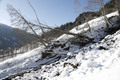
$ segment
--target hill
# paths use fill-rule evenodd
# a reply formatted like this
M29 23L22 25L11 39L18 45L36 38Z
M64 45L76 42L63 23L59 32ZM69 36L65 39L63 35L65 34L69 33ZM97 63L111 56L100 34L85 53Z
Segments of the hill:
M85 23L86 20L89 21L98 17L103 16L99 13L101 12L101 8L99 11L95 12L88 12L90 11L86 12L79 14L79 15L75 20L74 22L69 22L58 27L55 27L56 29L63 30L63 31L70 30L76 26L80 25L84 23ZM120 8L120 0L110 0L105 4L106 14L107 14L111 13L117 10L117 6L118 7ZM49 40L56 38L62 35L63 33L57 31L51 30L49 32L48 30L45 34L44 33L45 37L49 37ZM87 19L85 19L84 15L85 15ZM117 5L115 5L116 3L117 1Z
M18 43L18 39L15 35L11 34L12 30L12 27L2 24L0 24L0 49L6 49L11 47L15 47L19 42Z
M116 11L116 9L120 10L120 0L110 0L105 4L106 14Z
M21 45L33 39L34 37L31 35L21 30L12 28L13 27L8 26L4 24L0 24L0 49L4 49L13 48L19 45ZM22 39L18 36L21 35L22 37Z

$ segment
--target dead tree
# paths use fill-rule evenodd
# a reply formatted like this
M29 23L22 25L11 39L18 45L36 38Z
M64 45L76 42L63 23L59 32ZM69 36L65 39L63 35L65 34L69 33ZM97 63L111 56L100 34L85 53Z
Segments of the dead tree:
M88 21L88 20L85 14L83 9L78 0L74 0L74 3L77 9L77 10L81 11L82 14L83 12L83 16L85 19L85 21L88 27L89 27L89 32L90 30L91 29L89 24Z
M30 25L28 20L26 20L24 16L11 5L9 3L7 6L7 10L11 17L12 17L11 22L16 26L20 26L21 24L22 28L22 29L26 30L30 29L35 36L35 37L39 39L42 44L46 47L46 45L42 38L37 34L31 25Z
M31 4L30 2L29 4L32 8L36 16L38 23L31 22L26 19L20 12L21 11L16 10L12 5L8 4L7 9L7 10L9 13L11 17L11 21L13 24L13 25L17 26L21 26L21 30L22 29L29 32L30 33L31 33L30 30L32 31L32 35L33 33L37 39L38 38L41 43L46 47L47 47L46 43L47 44L46 42L48 42L43 39L45 38L43 38L37 34L36 29L38 30L38 29L42 31L44 34L44 29L48 29L61 32L64 34L71 35L79 37L83 37L83 36L87 38L88 39L90 38L88 37L83 35L83 33L77 34L71 32L67 30L68 31L65 31L53 28L47 25L40 23L40 22L38 18L35 10ZM87 23L89 27L90 28L89 24L88 23L87 21Z
M119 14L120 14L120 0L115 0L115 7Z
M110 24L106 15L106 10L104 6L104 0L96 0L96 2L101 8L101 13L104 17L104 20L106 24L106 27L109 27Z
M111 25L108 20L107 16L106 15L106 11L107 11L104 5L104 0L87 0L88 4L86 7L89 11L99 11L99 9L101 14L104 18L104 20L106 24L106 27L110 27L108 26Z
M36 11L30 2L28 0L28 3L33 10L33 11L35 14L38 24L41 25L41 24L36 12ZM43 28L41 27L43 26L40 26L40 28L43 34L45 33Z

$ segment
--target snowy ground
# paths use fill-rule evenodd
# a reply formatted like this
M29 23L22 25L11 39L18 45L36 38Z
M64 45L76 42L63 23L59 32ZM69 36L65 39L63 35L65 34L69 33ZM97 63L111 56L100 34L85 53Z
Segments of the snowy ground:
M100 17L95 19L94 19L88 22L90 26L91 30L90 28L90 32L89 31L85 33L85 35L91 38L94 38L95 43L96 42L100 40L100 38L104 38L107 34L105 31L106 27L105 20L104 22L104 17ZM77 26L70 31L70 32L78 34L78 33L82 33L88 30L89 28L89 26L88 28L86 23L83 24L78 26ZM59 40L67 40L74 37L75 36L69 35L64 34L64 35L61 36L56 39ZM110 18L110 17L119 15L117 10L116 12L114 12L112 13L107 15L108 18Z
M32 66L38 65L38 63L34 63L34 61L35 61L40 58L41 58L40 52L42 51L42 47L40 48L38 48L29 52L19 55L18 56L4 61L0 63L0 78L1 78L5 77L14 73L18 73L19 72L24 68L26 68Z
M53 63L49 65L44 65L41 69L37 71L33 71L30 73L24 74L24 76L22 77L17 77L14 79L23 80L28 80L30 79L35 80L39 80L45 78L43 79L50 80L120 80L120 69L119 71L120 63L120 31L118 31L118 32L112 35L109 35L104 39L103 40L88 47L85 47L81 49L76 50L74 53L67 53L70 55L67 55L72 57L70 58L66 58L59 61L55 63ZM75 66L77 67L74 67Z
M40 69L36 71L32 71L29 73L24 74L21 78L21 76L14 77L13 80L17 79L20 80L30 80L28 79L35 80L77 80L120 80L120 76L119 78L120 72L119 68L120 66L120 35L120 31L119 31L115 33L116 34L106 36L103 40L98 42L99 43L91 44L90 44L80 50L78 46L75 46L71 45L71 47L69 51L62 51L68 54L66 58L60 59L59 61L52 63L48 65L43 65ZM13 74L21 72L27 71L27 68L37 66L51 60L52 59L48 59L38 60L42 58L41 52L44 51L44 47L40 47L29 52L23 54L16 57L12 58L0 63L0 79L1 79L10 75ZM104 35L105 37L105 33L101 32L103 28L101 28L105 26L102 16L101 18L95 19L89 22L91 24L92 34L86 33L89 37L95 37L94 41L95 40L96 41ZM71 30L71 32L81 33L80 32L81 27L85 25L86 24L83 24ZM71 38L73 36L62 35L64 36L59 37L58 40ZM116 15L118 15L118 12L116 12L109 14L108 17ZM60 47L56 49L54 50L56 51L62 50ZM94 33L95 30L99 30L95 32ZM66 46L68 45L67 43Z

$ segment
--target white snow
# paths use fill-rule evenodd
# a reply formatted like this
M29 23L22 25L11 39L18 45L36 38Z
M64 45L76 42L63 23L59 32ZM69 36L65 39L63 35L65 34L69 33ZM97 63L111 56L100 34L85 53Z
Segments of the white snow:
M0 78L2 78L11 74L17 73L21 71L23 69L34 66L38 65L38 63L35 63L36 60L41 58L42 54L41 56L41 52L43 47L39 48L37 48L26 53L19 55L18 55L15 57L4 61L0 63Z
M101 17L91 20L88 22L91 28L91 33L88 32L84 34L86 34L86 35L92 38L96 38L93 40L97 41L99 40L99 38L103 36L103 38L106 34L104 31L104 30L106 27L104 26L106 26L103 15L102 17ZM70 31L70 32L78 34L79 33L83 33L83 32L88 30L90 28L87 27L87 23L84 23L84 24L77 26L71 30ZM71 35L68 35L64 34L63 35L57 38L57 40L66 40L75 36ZM114 16L118 16L119 14L117 10L116 12L114 12L110 14L107 15L108 18ZM102 36L97 36L100 35Z
M28 79L35 80L120 80L120 69L119 71L120 65L120 30L115 33L116 34L106 36L103 40L99 42L94 44L90 44L89 46L84 47L80 49L76 46L72 46L69 51L61 51L67 53L67 57L59 60L59 61L47 65L43 65L39 70L35 71L34 70L28 73L26 73L22 76L18 76L12 79L15 80L30 80ZM43 59L42 61L41 56L42 58L41 52L44 51L44 47L40 47L26 53L19 55L18 56L4 61L0 63L0 79L11 75L17 73L27 71L27 68L38 66L51 60L53 59ZM101 27L105 27L105 24L102 17L89 21L90 26L91 24L91 29L92 35L87 32L86 35L88 35L90 37L95 37L96 42L101 36L105 35L104 31L103 33L102 30L103 28ZM81 28L85 26L85 24L81 24L83 25L78 26L71 30L71 32L77 33L81 33ZM72 37L74 36L66 35L65 34L60 37L56 40L65 40ZM113 13L106 15L109 17L116 15L118 15L118 13L117 11ZM58 48L53 51L56 51L63 50L59 47ZM67 43L66 46L67 47L71 44ZM100 29L99 31L94 31L97 30Z
M59 64L55 64L55 66L51 65L44 65L40 70L25 74L22 78L18 77L15 79L23 79L21 80L31 79L26 77L31 76L35 76L31 78L34 79L35 79L36 76L40 78L43 77L47 79L45 80L120 80L120 76L119 78L120 72L119 68L120 66L120 39L120 34L119 36L120 31L119 31L113 35L109 35L106 37L107 41L106 42L104 38L100 43L98 43L94 44L88 47L85 47L84 50L83 49L77 50L78 54L74 54L74 57L70 59L66 60L65 59L58 61L61 63ZM78 68L74 68L70 64L66 64L68 65L64 66L65 63L70 63L74 65L79 64ZM109 50L99 49L99 48L101 45L108 49ZM110 45L104 45L108 43L110 43ZM114 44L112 41L114 41L115 40ZM85 49L86 51L85 53L84 51ZM92 49L89 48L91 47ZM67 53L70 54L72 53ZM57 75L58 74L60 75Z

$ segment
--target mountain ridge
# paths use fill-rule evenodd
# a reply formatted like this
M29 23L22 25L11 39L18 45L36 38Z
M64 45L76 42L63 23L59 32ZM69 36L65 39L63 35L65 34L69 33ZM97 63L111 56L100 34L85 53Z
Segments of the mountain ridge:
M27 33L27 32L14 28L13 28L10 26L0 23L0 49L6 49L13 48L19 45L26 43L34 38L34 36ZM18 35L20 35L24 38L20 39Z

